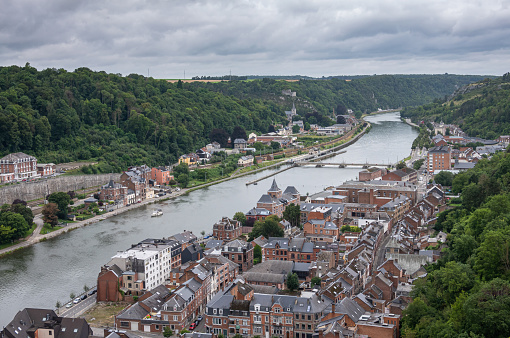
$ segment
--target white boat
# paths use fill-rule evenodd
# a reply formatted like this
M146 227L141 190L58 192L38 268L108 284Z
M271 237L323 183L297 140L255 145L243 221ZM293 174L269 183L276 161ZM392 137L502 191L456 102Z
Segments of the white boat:
M155 217L163 215L163 213L161 209L155 209L152 214L151 217Z

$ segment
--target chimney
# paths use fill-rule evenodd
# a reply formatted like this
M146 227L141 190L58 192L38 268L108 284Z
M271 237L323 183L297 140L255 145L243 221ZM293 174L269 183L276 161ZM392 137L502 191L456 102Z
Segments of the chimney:
M335 304L337 303L333 302L332 305L332 312L334 315L335 311Z

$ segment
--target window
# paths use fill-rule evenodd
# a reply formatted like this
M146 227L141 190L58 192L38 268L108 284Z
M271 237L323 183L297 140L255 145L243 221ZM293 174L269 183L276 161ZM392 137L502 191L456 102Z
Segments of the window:
M50 330L48 331L48 335L50 335L51 336L53 332Z
M212 320L212 324L215 325L221 325L221 318L213 318Z
M280 313L280 308L278 307L275 308L275 313Z
M130 324L129 326L129 321L121 321L120 324L120 326L125 328L129 328Z

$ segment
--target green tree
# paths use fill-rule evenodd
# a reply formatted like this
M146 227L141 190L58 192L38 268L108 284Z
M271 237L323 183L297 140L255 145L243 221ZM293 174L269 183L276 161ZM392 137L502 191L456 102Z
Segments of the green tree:
M76 296L75 293L71 292L70 294L70 298L71 300L75 299Z
M291 225L296 227L300 225L300 206L298 205L292 204L288 204L285 209L283 213L283 218L291 223Z
M163 336L167 338L173 336L174 334L173 330L169 329L171 328L167 326L166 325L163 332Z
M15 239L14 238L15 229L13 229L9 226L8 226L1 224L0 225L0 244L8 243Z
M257 264L261 262L262 256L262 252L261 247L257 244L256 243L253 251L254 259L254 263Z
M501 277L507 278L510 277L510 227L505 229L500 229L493 231L489 231L485 234L484 239L477 250L474 262L474 270L478 272L483 280L490 280L494 278Z
M57 225L58 223L58 218L57 214L59 210L58 209L57 204L53 203L49 203L45 205L44 206L42 210L43 218L44 223L48 223L49 224L53 227Z
M440 171L436 176L435 174L434 181L438 184L439 184L443 186L448 186L448 187L452 186L454 177L453 173L446 171Z
M10 211L0 212L0 225L5 226L3 231L8 237L2 239L2 242L7 242L10 240L15 240L24 237L26 233L30 228L30 227L22 215Z
M483 285L479 291L472 294L465 302L463 308L465 315L464 326L467 332L471 332L489 337L507 337L510 330L510 285L508 281L497 278Z
M61 219L65 219L67 218L68 210L68 206L71 200L70 196L67 193L63 192L56 192L49 195L48 200L51 203L55 203L58 207L59 212L58 210L57 216Z
M279 142L271 141L270 145L273 150L279 150L280 148L280 144Z
M300 132L300 127L297 125L293 125L292 128L292 133L296 134Z
M424 159L420 159L416 161L413 164L413 169L418 170L420 169L423 164L425 160Z
M478 246L478 244L473 236L466 234L462 234L462 235L455 237L452 244L452 253L456 261L463 263L466 263L469 258L473 253Z
M180 174L177 178L177 182L179 183L182 188L186 188L188 186L189 182L189 176L185 174Z
M420 297L416 297L409 305L405 311L404 309L402 323L403 332L411 334L411 332L415 330L416 326L423 320L429 318L433 318L437 315L437 311L432 307L427 305Z
M177 177L182 174L189 175L190 171L188 166L187 164L183 162L173 168L173 172L176 177Z
M462 204L466 209L471 210L475 209L476 208L482 204L483 200L483 196L477 184L475 183L470 183L470 184L466 186L463 188L461 196L462 200Z
M236 212L234 215L233 219L239 221L244 227L246 224L246 217L244 213L242 212Z
M296 290L299 286L299 280L297 274L293 273L289 271L289 272L287 275L286 283L287 289L292 290Z
M212 129L212 130L209 135L209 138L211 142L218 142L223 148L227 146L229 136L227 132L223 129L218 128L216 129Z
M312 277L311 282L311 283L312 288L314 285L318 285L319 287L321 285L321 281L322 281L320 277Z
M272 215L267 217L264 221L256 221L252 230L250 234L250 238L253 239L258 237L262 235L266 238L273 237L283 237L284 233L283 228L279 225L279 221L278 216Z
M236 138L237 139L242 139L247 140L247 136L246 132L244 128L240 126L235 126L231 135L231 137L232 145Z

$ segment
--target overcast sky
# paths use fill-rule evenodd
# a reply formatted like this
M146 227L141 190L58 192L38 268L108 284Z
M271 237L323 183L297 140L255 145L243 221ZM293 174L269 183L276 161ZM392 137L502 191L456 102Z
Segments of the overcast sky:
M424 73L487 74L500 75L510 71L510 0L354 0L257 0L170 0L164 1L118 0L0 0L0 65L24 65L27 61L40 70L50 67L71 70L81 67L126 75L136 73L161 78L179 78L206 75L261 75L301 75L316 76L370 74L409 74Z

